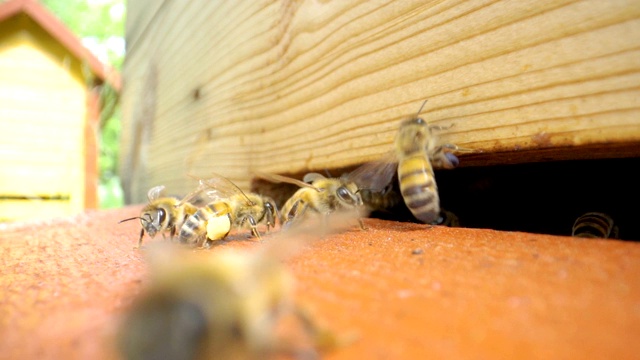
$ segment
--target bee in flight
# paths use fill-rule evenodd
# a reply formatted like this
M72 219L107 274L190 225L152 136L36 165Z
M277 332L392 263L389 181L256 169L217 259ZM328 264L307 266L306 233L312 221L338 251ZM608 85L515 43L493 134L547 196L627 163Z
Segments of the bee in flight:
M374 201L376 197L385 196L385 192L397 172L401 196L414 217L427 224L441 224L444 220L440 210L438 190L432 168L454 169L459 163L459 159L451 152L459 148L454 144L440 144L432 131L444 129L438 126L429 126L419 115L426 102L425 100L415 117L402 122L396 137L394 145L395 149L378 160L362 165L347 176L366 187Z
M336 211L348 211L352 210L357 212L361 211L363 203L357 184L347 178L336 178L326 177L318 173L310 173L305 176L302 181L284 176L273 174L258 173L257 176L266 180L277 183L282 182L294 184L301 187L283 204L280 213L280 222L284 226L300 221L311 213L319 214L326 217ZM362 220L358 218L361 228L364 228Z
M209 179L199 180L200 184L196 190L189 194L179 202L178 206L188 201L197 195L204 192L211 202L201 207L184 221L180 230L179 237L181 243L195 244L199 247L204 246L207 242L224 239L232 228L250 227L252 235L260 240L260 234L257 228L258 224L264 222L267 227L267 231L274 226L277 215L277 209L273 200L268 197L253 193L244 193L241 189L228 179L216 174Z
M147 196L149 201L147 205L143 208L139 217L134 217L122 220L118 223L139 219L142 227L138 241L137 248L140 248L145 231L152 239L156 233L161 233L164 237L166 231L169 231L171 240L176 235L177 229L179 229L187 218L196 213L197 208L188 202L180 202L177 198L161 196L166 186L161 185L152 188L148 191Z

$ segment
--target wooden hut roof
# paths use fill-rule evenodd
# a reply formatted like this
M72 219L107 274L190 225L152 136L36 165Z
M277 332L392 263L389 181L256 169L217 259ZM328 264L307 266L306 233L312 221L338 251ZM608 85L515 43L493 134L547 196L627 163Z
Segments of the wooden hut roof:
M31 19L57 41L75 57L81 61L86 62L93 73L100 81L109 83L115 90L119 92L121 87L121 79L119 73L114 69L103 63L98 59L83 45L78 37L74 34L56 17L35 0L10 0L0 4L0 23L19 15L23 14L27 16Z

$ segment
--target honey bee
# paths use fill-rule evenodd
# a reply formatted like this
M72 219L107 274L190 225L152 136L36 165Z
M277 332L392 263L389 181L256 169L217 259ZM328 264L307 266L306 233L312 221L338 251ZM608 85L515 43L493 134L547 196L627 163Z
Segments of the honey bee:
M445 152L443 146L437 144L436 140L432 133L433 127L429 127L423 119L415 117L402 123L395 141L396 150L399 160L397 172L401 193L407 206L415 217L422 222L430 224L438 221L440 216L439 195L430 159L434 159L434 163L438 163L441 167L449 169L454 168L458 163L457 157L450 153Z
M432 131L445 129L438 126L429 126L419 115L426 102L425 100L415 117L401 123L394 145L395 149L378 160L363 165L348 176L355 182L361 184L367 184L373 193L373 198L385 195L380 189L385 189L397 173L401 196L414 217L427 224L440 224L446 215L441 214L437 186L432 168L454 169L459 163L459 159L450 151L458 150L458 146L451 144L439 144Z
M310 173L305 176L302 181L274 174L264 174L260 173L256 175L262 178L276 183L281 182L296 184L300 187L285 203L282 207L280 213L280 221L283 226L287 226L295 222L301 221L310 213L320 214L326 217L336 211L347 211L352 210L356 212L360 211L363 204L362 198L359 193L359 189L356 183L345 178L330 178L318 173ZM358 220L361 228L364 228L362 221L359 217Z
M257 225L262 222L266 223L267 231L274 226L277 215L277 209L273 200L268 197L253 193L245 193L231 181L220 175L215 175L214 177L200 181L200 186L193 192L180 201L180 205L199 193L204 192L211 201L207 204L201 207L184 221L179 234L180 242L194 244L201 247L209 241L221 240L226 237L232 228L241 228L247 225L250 227L252 235L259 239L261 238Z
M177 231L188 217L196 213L197 208L188 202L179 202L178 198L170 197L162 197L165 186L161 185L152 188L148 191L147 195L149 202L142 210L140 216L122 220L118 223L139 219L142 227L138 241L137 248L140 248L145 231L152 239L159 231L165 238L165 232L169 230L171 239L173 239Z
M613 219L608 214L597 212L589 212L578 217L574 223L572 230L572 236L586 238L618 238L618 228L614 223Z
M230 249L218 249L214 253L173 252L151 262L151 280L146 288L134 302L122 321L118 335L119 349L125 359L265 359L293 353L300 355L306 352L309 358L317 358L317 351L329 350L339 343L330 331L321 328L313 318L293 302L293 277L282 261L283 254L291 253L291 249L276 246L253 251ZM283 335L275 329L288 315L298 320L301 328L312 344L307 348L299 348L299 344L284 341Z

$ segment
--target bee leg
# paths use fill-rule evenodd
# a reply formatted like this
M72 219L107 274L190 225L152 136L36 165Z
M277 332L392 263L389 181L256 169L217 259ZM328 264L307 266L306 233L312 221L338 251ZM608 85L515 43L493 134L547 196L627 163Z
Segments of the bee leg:
M288 213L284 215L283 224L281 225L288 227L295 221L303 216L306 211L307 207L306 203L298 199L293 205Z
M432 157L446 152L458 151L461 148L457 145L449 143L445 143L437 146L434 148Z
M266 233L269 233L271 229L271 228L275 228L275 223L273 217L269 218L268 217L266 224L267 228Z
M289 212L285 214L283 214L283 218L282 221L283 225L288 224L291 222L297 212L300 201L296 201L292 206Z
M445 143L445 144L440 145L440 148L445 149L451 151L465 152L469 153L471 152L475 152L475 150L471 148L468 148L460 147L457 145L449 143Z
M452 169L456 168L459 164L459 158L451 152L443 150L447 144L440 146L436 147L433 151L429 156L433 167L437 168ZM457 148L457 146L449 144L449 145L454 146Z
M456 123L451 123L451 124L447 126L437 125L429 125L429 131L437 131L448 130L454 126L455 124Z
M141 248L142 241L144 234L144 229L145 228L141 229L139 240L136 248L139 249Z
M270 202L266 202L265 205L265 213L267 229L267 233L268 233L271 227L275 227L275 219L278 218L277 207L273 204Z
M457 145L449 143L446 143L441 145L437 148L442 149L447 149L453 151L455 151L459 149L459 148Z
M196 246L198 248L203 248L207 241L207 237L206 235L202 235L197 239Z
M362 218L359 217L359 213L358 215L358 222L360 226L361 230L366 230L366 228L362 219Z
M169 238L172 243L174 238L175 238L176 232L176 227L174 224L170 229L170 238Z
M251 231L254 237L259 238L257 239L261 240L261 237L257 229L257 224L253 216L249 215L244 219L247 221L248 221L251 228Z

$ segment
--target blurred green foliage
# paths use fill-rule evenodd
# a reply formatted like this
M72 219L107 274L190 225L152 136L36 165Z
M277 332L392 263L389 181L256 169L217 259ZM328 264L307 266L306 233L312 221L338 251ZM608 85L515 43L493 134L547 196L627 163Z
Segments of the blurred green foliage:
M109 62L115 68L120 69L124 58L124 52L119 50L120 44L124 44L125 0L41 0L41 3L53 13L87 45L95 42L100 48L100 52L104 51L107 59L103 58L102 54L96 54L103 61ZM90 46L91 50L96 51L95 46Z
M42 4L61 20L71 31L75 33L92 52L101 60L120 70L124 59L124 38L125 4L124 0L41 0ZM100 120L99 185L99 207L104 208L119 207L123 205L123 193L117 172L120 131L121 125L119 108L117 102L118 97L112 88L104 85L101 91L101 98L103 109Z
M100 208L106 208L121 207L124 203L124 195L121 186L120 180L117 173L118 165L119 143L121 127L120 115L119 111L106 121L102 128L100 140L99 167L100 174L99 177L99 192Z

